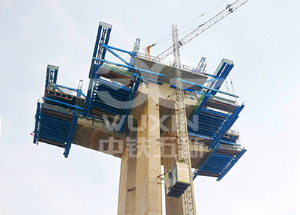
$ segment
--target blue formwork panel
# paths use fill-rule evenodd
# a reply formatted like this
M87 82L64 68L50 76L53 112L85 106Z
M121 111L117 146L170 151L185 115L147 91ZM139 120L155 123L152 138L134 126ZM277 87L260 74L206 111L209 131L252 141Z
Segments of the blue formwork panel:
M237 150L233 148L224 148L219 146L221 145L219 145L214 149L213 149L210 155L206 158L205 162L202 162L202 165L196 168L193 174L193 179L194 179L199 175L207 176L216 177L218 181L222 179L235 164L246 151L245 149L239 150Z
M74 133L76 128L78 116L77 111L73 111L73 115L67 113L54 110L45 106L45 104L38 103L37 107L36 122L34 134L34 144L38 141L44 142L53 145L65 148L65 153L63 154L67 157L70 149L71 141L72 143Z
M213 138L213 142L210 144L209 149L214 148L218 144L220 140L231 127L237 119L239 117L239 113L241 112L244 107L244 104L241 104L243 105L237 107L234 112L227 117L222 124L218 130L214 135Z
M141 79L141 77L136 74L133 74L133 83L127 87L117 83L104 80L100 78L96 80L90 93L92 99L87 100L85 110L85 117L89 113L92 108L95 108L104 112L105 113L109 113L115 115L125 116L125 119L120 127L118 131L123 132L127 117L129 113L132 106L133 100L138 89ZM112 71L109 72L113 73Z
M100 22L99 25L96 38L93 54L93 57L98 57L96 58L104 59L106 54L106 49L103 48L103 45L107 45L109 41L111 32L112 26L106 23ZM101 64L102 63L98 64L95 60L92 60L89 76L89 78L93 79L96 72Z
M188 131L191 133L212 138L219 129L222 124L227 119L228 115L218 112L203 108L197 116L198 123L198 127L190 126L188 126Z
M238 117L240 113L244 107L244 105L239 106L235 109L233 113L228 113L228 114L209 109L204 106L210 95L211 94L203 94L196 106L192 113L192 123L188 123L188 131L190 135L198 136L202 136L212 140L211 145L210 143L209 149L214 148L219 143L227 144L231 145L236 143L238 137L233 135L226 135L226 133L234 123Z
M43 111L41 115L41 119L39 131L39 138L45 139L63 144L68 140L68 136L71 125L71 122L72 121L49 115Z
M124 104L129 100L130 90L130 89L123 86L111 83L107 81L101 80L99 80L99 83L95 88L93 95L93 105L91 106L109 113L121 115L123 114L125 110L125 106Z
M208 87L218 90L219 90L223 83L234 66L232 61L227 60L223 59L217 69L214 75L219 78L215 81L210 83L210 84ZM207 90L207 93L211 93L209 94L214 95L218 92L217 91L211 90Z

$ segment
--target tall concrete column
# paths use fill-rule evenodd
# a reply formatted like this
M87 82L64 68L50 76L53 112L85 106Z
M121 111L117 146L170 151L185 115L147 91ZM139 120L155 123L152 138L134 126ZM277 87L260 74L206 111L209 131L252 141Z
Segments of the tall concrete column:
M158 98L154 98L148 97L148 99L145 103L141 116L138 120L137 145L136 172L136 206L135 215L161 215L162 211L161 200L162 202L161 193L161 181L160 177L158 177L161 173L160 143L158 139L160 137L159 106L155 106L159 103Z
M121 160L120 177L119 187L118 208L118 215L134 215L135 213L135 206L136 184L136 159L134 149L133 147L129 146L124 152ZM133 143L128 143L131 144Z

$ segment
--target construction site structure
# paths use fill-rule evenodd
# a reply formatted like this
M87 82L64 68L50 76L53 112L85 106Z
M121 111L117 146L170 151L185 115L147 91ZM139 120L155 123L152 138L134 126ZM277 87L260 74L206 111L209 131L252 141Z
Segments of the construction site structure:
M196 68L181 65L180 61L178 33L175 24L172 31L174 60L171 64L153 61L153 57L139 53L140 39L136 40L133 50L129 51L109 45L110 36L113 26L100 21L99 25L89 73L89 86L86 95L82 91L82 81L77 89L57 84L59 67L51 65L47 66L44 96L37 104L33 142L37 144L41 142L60 147L64 149L63 156L68 157L72 144L105 153L121 159L118 205L118 214L162 214L162 208L166 209L166 215L177 214L196 214L195 198L193 186L193 181L198 176L215 177L219 182L236 163L247 150L238 143L239 135L232 127L244 107L236 102L237 95L219 90L233 68L233 61L223 58L213 74L204 71L206 65L204 57ZM163 201L161 183L165 183L165 201ZM108 53L116 57L116 61L107 60ZM125 60L120 53L124 53L130 55L130 60ZM160 172L163 165L164 173Z

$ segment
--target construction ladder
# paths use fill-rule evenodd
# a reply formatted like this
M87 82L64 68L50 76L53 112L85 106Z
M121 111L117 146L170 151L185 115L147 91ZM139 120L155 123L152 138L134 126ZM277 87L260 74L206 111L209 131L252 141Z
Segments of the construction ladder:
M172 27L173 50L174 56L174 62L176 82L176 91L177 113L177 134L179 138L179 145L180 151L179 156L179 160L188 165L189 171L189 178L191 175L191 168L189 156L189 143L187 129L187 121L184 100L184 95L182 79L181 70L180 71L181 66L179 49L178 36L178 32L177 25L173 24ZM196 215L194 205L192 186L191 184L184 193L184 205L185 215ZM192 180L191 183L192 185Z

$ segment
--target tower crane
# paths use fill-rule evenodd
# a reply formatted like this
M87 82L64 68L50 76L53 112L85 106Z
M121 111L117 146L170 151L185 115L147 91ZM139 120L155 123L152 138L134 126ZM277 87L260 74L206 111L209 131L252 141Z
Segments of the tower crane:
M233 3L227 5L226 8L213 17L203 24L199 25L196 29L178 41L179 48L180 48L192 40L205 31L224 18L228 15L232 13L237 9L250 0L237 0ZM156 57L156 61L160 62L161 61L174 52L173 46L171 46ZM150 56L150 48L157 44L154 44L147 47L147 55Z
M177 114L177 134L179 138L178 142L180 150L180 160L184 162L188 167L189 173L189 177L191 177L191 168L189 152L189 142L187 129L186 114L184 100L184 96L182 79L181 74L181 68L180 55L179 48L186 44L193 39L212 26L225 17L244 4L250 0L238 0L231 5L227 5L226 9L225 9L202 25L186 36L179 41L178 40L178 31L177 26L173 24L172 29L172 35L173 45L169 48L156 57L158 61L160 61L168 56L173 53L174 55L174 64L176 80L176 92ZM183 198L184 202L184 214L191 214L195 215L196 211L194 199L193 184L191 179L191 185L185 190ZM198 67L205 67L205 59L202 58L200 62ZM147 47L147 56L151 57L150 56L150 48L154 46L155 44L152 45Z

